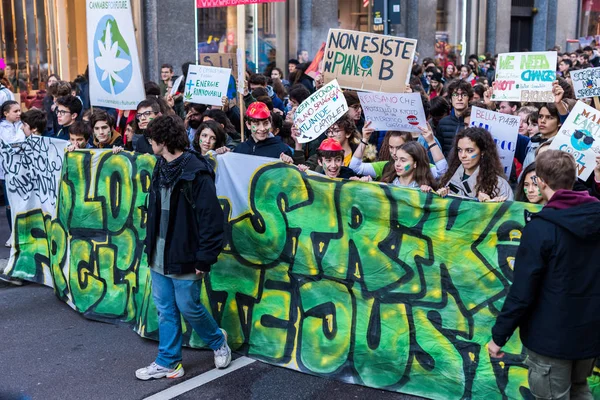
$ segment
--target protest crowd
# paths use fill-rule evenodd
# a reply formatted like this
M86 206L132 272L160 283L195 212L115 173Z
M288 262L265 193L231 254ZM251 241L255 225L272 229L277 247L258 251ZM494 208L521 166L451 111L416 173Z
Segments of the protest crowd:
M132 111L90 106L87 72L71 83L54 74L48 78L44 97L28 104L26 112L13 96L22 89L5 70L0 70L0 140L7 144L19 142L34 134L69 141L68 152L84 149L110 149L115 153L126 151L156 155L158 160L149 197L148 258L152 271L154 298L161 315L161 344L156 362L135 372L139 379L183 376L180 334L176 334L176 306L214 352L217 367L226 367L232 359L225 334L205 310L192 301L196 281L214 264L221 250L222 214L215 194L214 175L208 159L231 152L275 159L309 173L316 173L332 179L352 179L368 185L378 182L443 197L454 196L479 202L531 202L545 207L528 218L516 259L514 282L491 334L489 349L491 357L502 357L501 349L517 328L528 351L529 380L532 393L538 398L561 398L561 394L589 393L586 381L600 352L600 269L600 151L588 177L581 179L574 154L551 147L578 102L594 107L593 96L577 100L572 77L600 64L600 51L592 45L571 53L558 52L550 98L545 101L498 101L497 69L501 60L492 54L471 55L462 66L454 53L443 57L414 59L406 92L418 95L425 118L414 131L377 130L366 114L358 91L343 90L348 110L313 140L303 142L301 128L295 119L300 106L328 83L318 67L315 72L310 61L291 59L287 65L271 65L261 73L247 70L241 97L223 96L221 107L184 101L185 79L178 81L172 65L162 64L159 82L145 82L145 99ZM518 132L509 166L501 161L499 142L483 124L474 123L476 110L492 111L518 119ZM181 182L193 182L189 190L210 212L203 214L200 232L191 236L190 203L172 188ZM187 244L204 248L202 256L193 262L167 263L163 260L183 258ZM580 130L573 135L587 147L598 149L593 136ZM8 200L3 171L0 167L0 181ZM185 78L192 62L180 66ZM11 205L6 203L6 214L11 225ZM545 380L549 373L556 378L549 387ZM174 221L176 231L166 229ZM20 280L2 277L18 285ZM163 336L172 338L163 344Z

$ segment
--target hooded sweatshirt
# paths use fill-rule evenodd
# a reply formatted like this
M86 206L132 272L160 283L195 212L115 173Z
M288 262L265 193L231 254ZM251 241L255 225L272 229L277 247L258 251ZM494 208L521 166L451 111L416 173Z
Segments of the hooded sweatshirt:
M579 360L597 357L600 353L600 249L600 202L586 192L577 192L569 190L558 190L541 212L527 216L527 223L522 233L521 242L516 255L513 281L501 312L492 331L494 341L501 346L506 343L516 328L520 327L520 338L525 347L544 356L568 360Z

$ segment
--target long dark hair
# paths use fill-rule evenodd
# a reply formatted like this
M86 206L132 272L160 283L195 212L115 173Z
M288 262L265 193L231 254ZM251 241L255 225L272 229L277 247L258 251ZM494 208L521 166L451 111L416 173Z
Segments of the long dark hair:
M480 150L481 157L479 163L479 172L475 188L475 192L482 192L493 198L499 195L498 181L498 177L504 177L504 171L498 154L496 145L493 138L489 132L483 128L473 127L469 127L457 133L454 139L452 149L449 155L449 169L440 181L441 186L445 186L449 182L456 171L461 164L458 154L458 141L464 138L468 138L474 142Z
M389 149L389 141L391 137L399 137L403 139L405 143L407 143L415 140L410 132L398 131L388 131L385 136L382 145L378 154L378 161L389 161L384 167L382 173L382 177L388 174L395 173L394 161Z
M530 164L522 171L521 178L518 183L515 193L515 201L524 202L529 202L528 198L524 191L525 177L530 173L535 171L535 162Z
M429 159L423 146L416 141L408 141L399 148L410 155L417 165L415 169L413 177L419 186L423 185L427 185L433 188L434 190L437 189L437 183L434 178L429 165ZM381 181L387 183L393 182L397 175L394 167L393 169L386 171L383 175Z
M206 120L200 125L196 131L195 136L192 144L195 151L201 152L199 140L201 133L204 129L208 129L212 130L216 137L214 149L218 149L219 148L225 146L226 140L226 134L224 130L221 125L217 122L213 120Z

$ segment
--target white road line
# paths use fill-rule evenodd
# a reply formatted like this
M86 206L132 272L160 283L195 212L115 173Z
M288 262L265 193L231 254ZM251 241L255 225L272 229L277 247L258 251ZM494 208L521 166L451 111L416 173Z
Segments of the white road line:
M146 398L143 400L169 400L219 378L255 362L256 360L245 357L241 357L233 361L232 361L228 368L224 369L214 369L160 392Z

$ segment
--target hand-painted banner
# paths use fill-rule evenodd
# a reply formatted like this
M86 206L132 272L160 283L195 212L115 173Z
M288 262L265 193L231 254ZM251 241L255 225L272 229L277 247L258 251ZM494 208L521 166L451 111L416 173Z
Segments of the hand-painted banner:
M600 67L596 68L589 68L572 71L571 76L575 93L577 99L594 97L596 96L600 96Z
M578 177L584 181L586 181L592 173L596 164L595 158L600 155L600 112L594 108L587 105L581 101L578 101L570 113L567 119L560 129L557 135L553 140L550 148L565 151L573 155L577 163L577 169Z
M492 99L495 101L501 101L554 102L554 97L552 93L552 85L556 78L557 52L537 52L509 53L499 54L498 63L496 69L496 79L493 85L493 92Z
M196 0L197 8L202 8L221 7L242 5L251 4L277 2L285 2L285 0Z
M394 93L404 93L408 82L418 40L355 31L336 29L330 29L327 40L324 58L324 73L325 83L337 78L341 87L350 89Z
M398 130L412 132L419 132L418 125L425 126L427 122L419 93L404 93L400 94L388 93L358 92L359 97L366 121L372 121L371 127L379 131Z
M525 219L525 210L540 210L536 205L512 202L491 204L441 197L382 184L329 179L306 174L293 167L267 159L230 153L218 158L217 187L227 224L223 254L203 281L200 300L228 333L231 347L238 352L272 364L343 381L436 399L490 398L531 399L528 388L524 351L516 333L508 343L502 359L490 359L485 344L513 277L512 267ZM38 208L16 215L18 237L15 266L8 274L40 282L43 268L51 271L56 295L88 318L128 321L142 337L158 338L158 320L151 294L150 276L141 244L145 236L146 199L154 163L153 156L86 151L66 154L56 216L52 221ZM196 348L205 346L194 332L184 337L185 344ZM589 382L595 385L599 381L598 368ZM47 225L49 236L38 235ZM22 245L37 242L38 248Z
M472 107L471 118L471 126L482 127L489 131L493 137L496 143L498 151L506 177L510 177L517 143L520 118L516 116L500 113L477 107Z
M186 81L184 97L185 101L200 104L222 106L222 98L227 95L231 72L230 68L211 67L199 65L190 65Z
M334 80L321 88L298 106L294 116L294 123L300 131L300 135L298 139L299 143L307 143L317 138L345 114L348 110L348 105L341 89L336 80Z
M134 29L131 7L129 0L103 2L87 1L87 33L90 91L90 101L92 105L115 108L122 110L135 110L139 102L145 99L145 94Z

